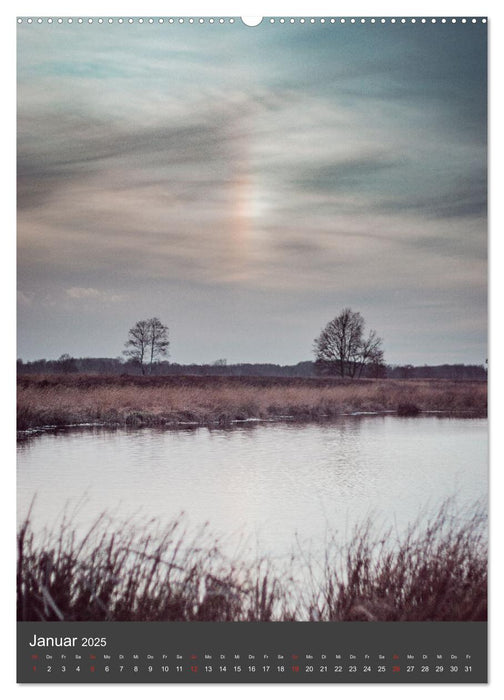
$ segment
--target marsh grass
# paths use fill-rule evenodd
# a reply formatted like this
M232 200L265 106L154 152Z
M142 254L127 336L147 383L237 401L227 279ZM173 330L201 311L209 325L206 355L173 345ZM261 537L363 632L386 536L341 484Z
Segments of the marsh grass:
M277 419L314 420L334 417L345 413L391 411L407 416L417 415L420 411L437 411L467 415L486 416L487 390L485 383L473 381L419 380L357 380L218 377L112 377L76 375L45 377L20 377L18 381L18 430L25 430L47 426L64 426L91 423L137 427L150 426L174 427L188 423L198 425L228 425L235 421L251 419Z
M220 541L211 537L206 526L190 537L179 518L163 529L155 519L142 523L114 523L102 515L85 535L79 535L65 518L57 532L45 532L36 538L28 515L18 531L17 595L19 620L136 621L358 621L487 620L487 547L486 518L482 509L475 509L470 517L455 517L446 503L435 517L422 527L418 521L402 538L389 533L376 538L369 522L356 529L349 542L342 542L335 534L329 539L321 559L301 550L280 566L264 558L250 563L224 556Z
M392 530L379 539L372 539L372 523L368 522L356 529L349 543L344 547L332 536L326 548L320 586L316 577L304 605L309 612L309 619L361 621L414 621L435 620L440 621L487 620L487 519L482 507L476 507L466 520L453 515L451 503L447 501L435 516L423 526L418 522L411 526L403 537L394 536Z

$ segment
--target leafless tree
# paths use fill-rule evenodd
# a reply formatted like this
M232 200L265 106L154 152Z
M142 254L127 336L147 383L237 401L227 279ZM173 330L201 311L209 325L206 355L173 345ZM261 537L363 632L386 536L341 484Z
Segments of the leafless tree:
M345 308L338 316L328 323L314 343L314 350L316 357L316 367L321 373L336 374L341 376L360 377L364 367L369 364L378 365L383 364L382 340L373 329L365 339L364 336L364 320L361 314L353 311L349 308Z
M155 317L147 320L138 321L129 331L128 337L123 354L130 358L139 364L143 375L148 365L150 374L152 367L156 359L167 355L169 343L168 338L168 327L162 324L159 318Z
M154 317L148 321L150 333L149 344L149 363L150 373L152 370L152 366L155 360L168 354L169 341L168 338L168 327L162 324L158 317Z
M78 372L78 367L75 359L67 353L63 353L58 359L57 362L58 366L58 370L64 373L74 373Z

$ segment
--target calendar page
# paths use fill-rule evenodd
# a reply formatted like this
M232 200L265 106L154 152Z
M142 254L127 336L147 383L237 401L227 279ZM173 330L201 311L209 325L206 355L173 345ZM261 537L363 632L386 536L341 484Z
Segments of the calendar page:
M119 16L24 16L17 18L18 359L17 364L17 679L19 683L487 683L488 462L487 382L487 19L480 16L256 16Z

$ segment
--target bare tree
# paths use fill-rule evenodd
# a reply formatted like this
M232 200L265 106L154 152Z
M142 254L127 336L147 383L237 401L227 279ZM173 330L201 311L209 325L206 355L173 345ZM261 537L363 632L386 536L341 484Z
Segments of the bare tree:
M162 356L167 355L169 343L168 338L168 327L162 324L159 318L155 317L147 320L138 321L129 331L128 337L123 354L139 364L143 375L148 364L150 374L152 367L155 360Z
M63 353L58 359L57 362L58 370L64 373L74 373L78 372L78 367L75 359L67 353Z
M364 320L360 313L354 312L349 308L345 308L338 316L328 323L314 342L314 350L316 357L316 369L322 373L335 374L342 376L360 377L364 367L369 364L378 365L383 364L382 340L372 329L367 338L364 338Z
M154 361L163 356L167 356L168 352L169 343L168 336L168 327L162 324L156 316L148 321L150 331L149 348L149 371L151 374Z
M360 352L355 364L355 371L357 371L359 376L360 376L364 367L368 365L372 365L378 369L374 370L379 372L378 368L382 368L384 364L384 355L382 347L382 339L376 335L376 331L371 330L367 338L362 340Z

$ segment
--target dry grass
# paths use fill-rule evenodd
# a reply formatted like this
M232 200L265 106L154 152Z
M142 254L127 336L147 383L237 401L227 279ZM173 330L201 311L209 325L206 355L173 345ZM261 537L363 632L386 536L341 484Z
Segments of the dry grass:
M44 377L21 377L18 381L18 429L22 430L50 425L59 426L92 422L96 423L137 426L150 425L173 426L187 421L201 425L229 423L250 418L270 419L288 416L297 419L316 419L359 411L396 411L403 415L414 415L420 411L441 411L486 416L487 392L486 383L469 381L397 380L374 380L346 381L330 379L301 379L218 377L94 377L82 375Z
M391 532L377 541L372 539L370 522L357 529L350 543L345 548L333 537L328 544L323 569L322 588L315 581L305 605L311 620L384 621L418 621L433 620L442 621L487 620L487 520L484 510L478 506L460 523L460 518L452 515L449 500L423 528L416 522L403 538L392 537Z
M85 536L78 537L68 521L63 521L59 532L35 538L28 517L18 532L18 570L17 575L18 619L28 621L86 620L103 621L288 621L296 620L349 621L487 620L487 568L486 519L479 509L461 523L445 506L425 528L415 526L399 541L389 535L376 541L367 525L359 529L349 544L340 543L334 536L327 547L324 561L318 562L301 551L280 571L265 560L247 564L224 558L218 541L212 540L205 528L190 539L179 520L162 531L154 520L141 526L120 523L115 526L102 517Z

